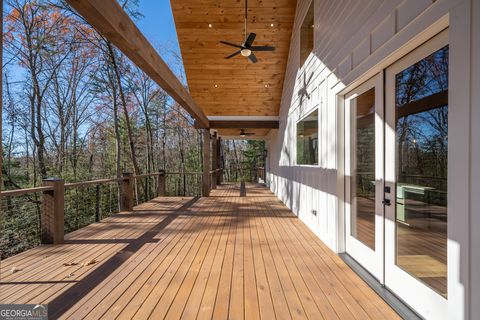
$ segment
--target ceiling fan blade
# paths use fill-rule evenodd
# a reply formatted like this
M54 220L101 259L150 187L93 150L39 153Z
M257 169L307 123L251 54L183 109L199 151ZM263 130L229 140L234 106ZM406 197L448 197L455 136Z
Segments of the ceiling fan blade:
M245 135L248 136L252 136L256 134L252 132L251 132L246 132Z
M240 49L239 51L237 51L233 53L226 57L225 58L225 59L229 59L241 53Z
M250 33L247 38L244 44L244 45L246 48L250 48L252 45L255 39L256 35L255 33Z
M228 42L224 41L220 41L220 43L230 46L238 48L240 48L241 50L242 46Z
M252 51L275 51L275 47L269 46L253 46L249 49Z
M252 63L256 63L257 61L257 59L254 53L252 52L248 57L248 58Z

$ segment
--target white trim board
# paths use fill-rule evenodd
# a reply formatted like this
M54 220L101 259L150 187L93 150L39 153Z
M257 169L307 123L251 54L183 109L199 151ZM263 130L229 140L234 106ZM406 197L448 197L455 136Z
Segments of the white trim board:
M277 121L279 120L279 116L208 116L209 121Z

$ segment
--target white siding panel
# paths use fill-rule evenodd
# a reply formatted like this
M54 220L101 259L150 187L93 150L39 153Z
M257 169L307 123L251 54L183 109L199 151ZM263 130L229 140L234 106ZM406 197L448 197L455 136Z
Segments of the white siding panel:
M471 242L471 251L470 249L472 264L471 270L475 270L475 272L471 272L472 278L470 290L471 290L471 298L470 300L472 320L474 314L478 319L480 315L480 286L480 257L480 232L478 232L478 226L480 226L480 203L478 196L480 192L480 160L480 67L480 38L480 1L474 1L472 11L472 52L472 61L477 61L472 68L472 103L471 122L472 128L470 136L472 142L471 159L470 163L472 169L471 182L470 186L471 194L470 200L472 217L470 226Z
M383 20L373 31L371 34L371 48L372 52L379 48L395 35L395 29L396 31L395 22L395 15L391 14Z
M339 78L342 78L348 74L352 69L352 58L350 53L346 58L344 58L342 62L339 65L337 69L337 71Z
M397 26L396 30L397 32L405 27L409 23L429 6L432 4L433 0L407 0L402 3L397 9Z
M370 55L370 42L368 39L364 39L360 44L359 46L354 49L353 54L353 67L357 66L365 59Z

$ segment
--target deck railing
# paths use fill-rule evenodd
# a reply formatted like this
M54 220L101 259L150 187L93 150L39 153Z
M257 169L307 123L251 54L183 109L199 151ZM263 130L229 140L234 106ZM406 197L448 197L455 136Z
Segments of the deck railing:
M1 198L0 208L4 214L0 227L2 231L0 235L0 260L40 244L58 244L63 243L65 234L106 218L122 211L132 211L134 206L147 202L156 197L165 196L200 196L202 191L202 172L167 172L161 171L155 173L136 175L125 172L121 178L104 179L72 183L65 183L63 179L50 178L43 181L44 185L40 187L5 191L1 192ZM216 187L216 183L222 173L222 169L211 170L212 189ZM167 185L173 190L168 190Z
M198 196L202 195L203 172L169 172L166 177L166 184L171 187L166 190L166 195L173 196Z

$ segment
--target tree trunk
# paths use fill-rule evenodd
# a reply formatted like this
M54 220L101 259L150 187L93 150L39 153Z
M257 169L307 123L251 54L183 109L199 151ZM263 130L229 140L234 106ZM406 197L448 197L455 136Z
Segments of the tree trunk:
M128 112L126 100L124 93L122 84L120 74L113 49L110 43L107 40L107 45L110 58L116 79L118 87L120 98L125 119L125 121L129 143L131 159L133 164L134 175L138 175L142 173L141 172L137 159L136 155L132 129L131 127L130 118ZM135 180L135 189L137 193L136 195L138 200L138 193L137 180Z

